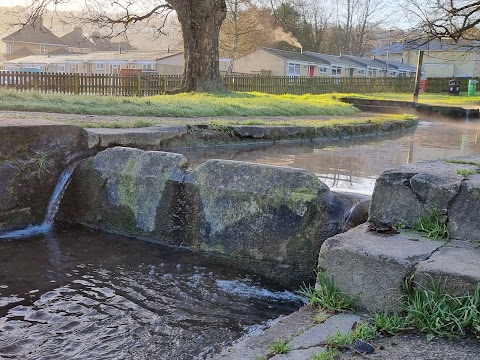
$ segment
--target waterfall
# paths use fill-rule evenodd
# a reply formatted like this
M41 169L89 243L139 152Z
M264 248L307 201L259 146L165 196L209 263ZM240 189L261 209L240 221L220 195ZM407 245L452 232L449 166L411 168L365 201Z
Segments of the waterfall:
M48 205L46 215L42 224L33 226L31 225L24 229L14 231L0 235L0 239L25 238L40 234L46 233L52 230L55 217L58 211L62 197L71 179L72 174L78 163L79 162L75 162L62 172L51 197Z

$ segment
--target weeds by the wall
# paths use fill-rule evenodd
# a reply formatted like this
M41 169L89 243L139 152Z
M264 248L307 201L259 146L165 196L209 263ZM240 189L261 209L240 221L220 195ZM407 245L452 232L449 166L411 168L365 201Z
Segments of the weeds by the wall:
M425 233L427 237L434 239L439 239L443 238L448 239L449 234L448 231L448 227L446 221L446 217L443 216L442 212L437 206L433 206L429 212L423 215L418 216L415 226L415 230Z
M316 287L306 286L302 287L299 294L310 303L323 309L340 312L353 309L354 299L339 290L335 285L333 277L329 277L324 274L319 274Z

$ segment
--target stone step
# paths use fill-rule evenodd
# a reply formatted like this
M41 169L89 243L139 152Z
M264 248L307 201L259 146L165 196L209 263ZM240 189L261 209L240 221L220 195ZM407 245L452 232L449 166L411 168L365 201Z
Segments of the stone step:
M361 309L371 312L385 311L394 312L400 309L403 292L403 285L406 278L414 273L417 264L430 258L432 253L444 245L445 241L434 241L412 232L404 232L392 235L380 234L368 231L368 224L363 224L349 231L327 239L322 246L319 257L318 273L333 278L336 285L340 290L354 298L357 306Z

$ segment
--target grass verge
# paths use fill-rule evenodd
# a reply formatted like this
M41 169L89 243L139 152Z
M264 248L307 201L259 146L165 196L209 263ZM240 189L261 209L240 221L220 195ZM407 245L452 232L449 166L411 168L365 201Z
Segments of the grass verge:
M446 106L476 106L480 105L480 96L468 96L464 95L456 96L451 96L447 94L427 93L420 93L418 102L420 103L433 105ZM337 97L354 97L368 99L389 100L408 101L412 101L412 93L375 93L373 94L337 94Z
M273 95L261 93L229 93L225 94L185 93L174 95L161 95L141 98L133 97L121 97L86 95L72 95L30 92L21 92L0 88L0 109L5 110L47 112L77 114L145 116L168 117L201 117L224 116L294 116L317 115L332 115L345 116L358 114L359 110L351 105L339 101L332 95Z

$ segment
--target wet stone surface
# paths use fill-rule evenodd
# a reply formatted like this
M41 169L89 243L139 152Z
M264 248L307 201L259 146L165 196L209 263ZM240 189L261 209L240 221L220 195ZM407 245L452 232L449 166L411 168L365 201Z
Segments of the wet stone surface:
M71 229L29 239L0 242L0 262L2 269L0 276L0 358L33 359L201 359L245 333L257 330L269 320L296 310L299 304L292 293L261 282L256 278L232 269L227 269L211 263L196 254L120 237L77 229Z

